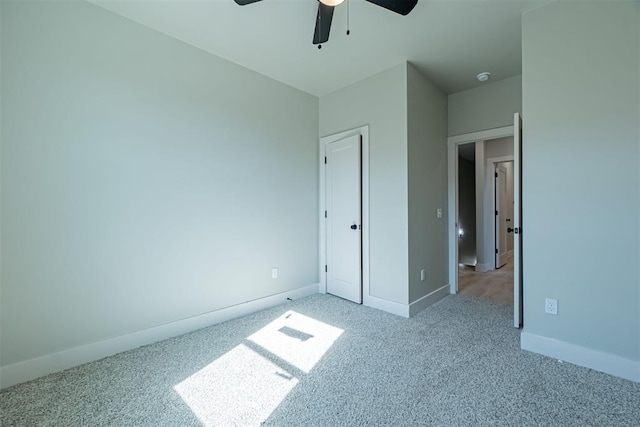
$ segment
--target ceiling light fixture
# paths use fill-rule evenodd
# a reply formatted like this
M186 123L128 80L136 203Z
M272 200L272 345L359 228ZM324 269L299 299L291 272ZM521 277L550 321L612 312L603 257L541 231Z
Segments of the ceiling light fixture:
M313 44L320 48L322 44L328 41L335 8L346 3L347 27L347 34L349 34L349 0L318 0L318 11L316 17L315 28L313 38ZM395 13L405 16L411 12L417 4L419 0L363 0L383 8ZM234 0L236 4L243 6L262 1L260 0Z
M481 82L485 82L489 80L491 76L491 73L489 72L481 72L483 73L479 73L476 77L477 80Z

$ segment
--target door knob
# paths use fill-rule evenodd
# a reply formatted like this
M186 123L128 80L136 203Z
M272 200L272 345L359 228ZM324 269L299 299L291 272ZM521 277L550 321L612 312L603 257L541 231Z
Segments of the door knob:
M355 224L354 224L349 227L353 230L356 230L357 229L357 225Z
M509 233L510 233L514 231L514 229L509 227L507 229L508 234Z

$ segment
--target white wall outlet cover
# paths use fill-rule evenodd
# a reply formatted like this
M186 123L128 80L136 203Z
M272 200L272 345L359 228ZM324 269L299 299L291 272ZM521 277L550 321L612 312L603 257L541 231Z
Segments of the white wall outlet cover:
M557 299L546 298L545 301L545 312L549 314L557 315L558 306L558 302Z
M420 273L420 280L423 281L425 280L426 272L425 274L425 269L422 269Z
M277 268L273 268L272 271L272 278L274 279L278 278L278 270Z
M443 214L443 210L440 208L438 208L437 211L437 218L442 218Z

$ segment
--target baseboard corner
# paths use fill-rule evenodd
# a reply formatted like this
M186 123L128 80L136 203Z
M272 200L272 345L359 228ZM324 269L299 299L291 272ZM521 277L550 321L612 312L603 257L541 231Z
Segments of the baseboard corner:
M421 311L430 306L441 299L450 294L450 285L446 284L413 302L409 304L409 317L412 317Z
M363 305L380 310L403 317L408 318L409 316L409 305L399 303L370 295L365 297L363 301Z
M521 333L521 349L529 351L591 369L635 382L640 383L640 360L635 360L629 359L613 354L593 349L551 338L527 332L523 330Z
M487 272L491 270L493 270L492 264L481 263L477 263L475 267L475 271L480 272Z

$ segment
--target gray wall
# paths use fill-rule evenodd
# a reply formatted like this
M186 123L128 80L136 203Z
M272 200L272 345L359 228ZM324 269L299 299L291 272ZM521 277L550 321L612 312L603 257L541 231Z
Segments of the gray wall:
M409 303L413 302L448 283L447 270L447 216L446 212L447 196L447 97L409 63L407 69L408 117L408 149L409 257ZM426 269L425 282L420 281L420 269ZM438 219L436 213L438 208L442 209L442 218Z
M459 214L458 219L460 228L463 230L464 234L459 238L458 251L459 262L471 266L475 266L477 262L476 241L476 195L475 172L475 163L460 157L458 159L458 208Z
M408 297L408 190L407 147L407 63L402 64L320 98L320 136L326 136L369 124L370 146L369 178L370 222L370 292L373 296L407 305Z
M522 79L520 75L483 85L479 87L448 95L448 135L452 136L513 125L513 114L521 111L522 99L522 93L521 89Z
M485 160L488 159L498 157L513 156L514 152L513 148L514 138L511 136L507 137L494 139L485 141ZM511 126L513 126L513 115L512 120Z
M318 153L318 99L82 2L2 2L2 65L1 294L1 365L7 364L144 329L318 282ZM271 280L271 267L280 267L280 279Z
M637 2L556 2L523 16L523 172L524 332L637 361L640 357L640 281L638 265L640 257L640 176L640 99L639 38L640 8ZM544 314L544 297L558 298L558 316Z

